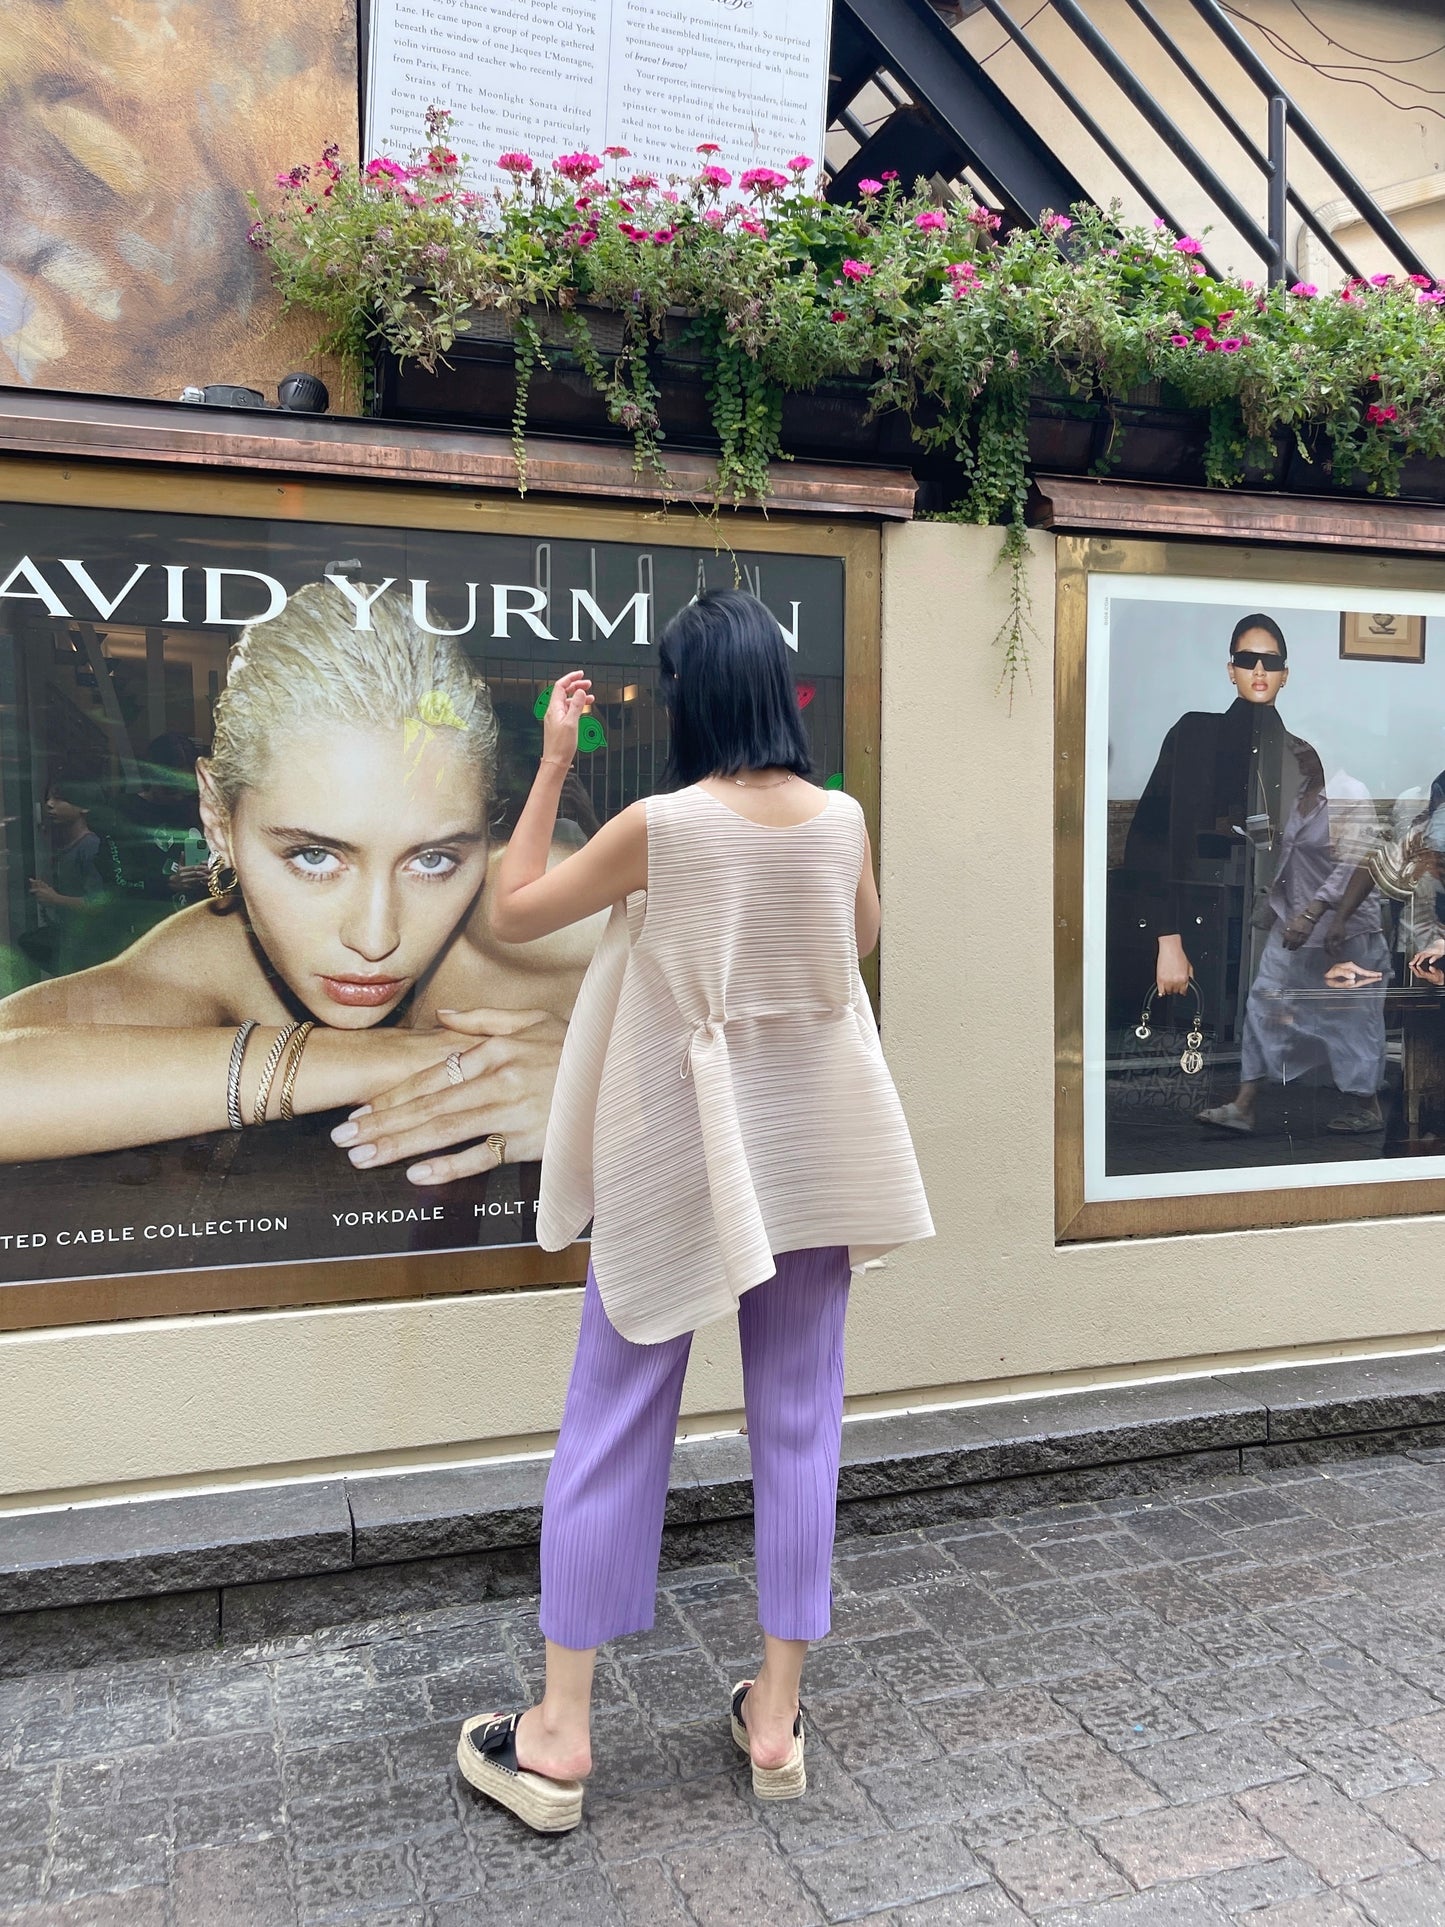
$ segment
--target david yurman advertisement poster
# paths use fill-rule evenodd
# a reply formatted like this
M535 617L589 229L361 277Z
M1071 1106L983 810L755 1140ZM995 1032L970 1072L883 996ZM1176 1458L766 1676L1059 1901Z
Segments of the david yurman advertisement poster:
M667 748L655 642L668 617L704 586L748 586L772 608L789 640L820 779L842 782L844 565L841 558L544 538L13 504L0 506L0 1285L531 1244L540 1154L559 1051L598 929L579 927L522 947L491 936L486 886L535 772L545 694L563 667L588 668L597 693L557 827L559 861L619 809L661 786ZM390 1119L380 1155L346 1147L346 1120L367 1105Z

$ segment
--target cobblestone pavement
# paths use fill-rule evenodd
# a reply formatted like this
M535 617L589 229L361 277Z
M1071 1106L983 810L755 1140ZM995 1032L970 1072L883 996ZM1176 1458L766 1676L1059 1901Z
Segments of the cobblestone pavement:
M840 1545L835 1636L809 1662L809 1795L771 1808L755 1805L723 1715L727 1686L752 1660L752 1609L745 1564L671 1574L653 1633L618 1644L600 1664L597 1763L582 1830L540 1839L459 1786L451 1758L462 1714L512 1705L538 1681L539 1648L528 1601L491 1602L220 1653L0 1681L0 1916L5 1927L271 1927L361 1919L370 1927L788 1927L863 1919L896 1927L994 1927L1043 1920L1055 1927L1347 1927L1442 1927L1445 1907L1445 1450L1185 1484L1169 1495L1065 1506Z

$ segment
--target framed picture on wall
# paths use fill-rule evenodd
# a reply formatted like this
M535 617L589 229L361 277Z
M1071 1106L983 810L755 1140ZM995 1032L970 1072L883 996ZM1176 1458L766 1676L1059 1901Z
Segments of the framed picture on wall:
M1445 616L1445 565L1314 551L1078 539L1060 543L1057 864L1058 1235L1068 1240L1445 1211L1445 655L1426 656L1427 625Z
M586 1251L542 1252L534 1237L542 1137L570 1011L606 917L523 947L492 936L487 888L535 775L546 695L560 670L584 664L595 693L553 835L559 859L665 780L669 735L657 640L670 616L703 589L743 585L768 605L782 629L821 780L860 792L877 830L878 531L739 516L730 549L716 550L686 517L357 486L80 467L56 482L33 464L0 461L0 1035L22 1035L30 1057L0 1062L0 1328L545 1285L580 1279ZM470 1108L427 1126L435 1144L359 1165L333 1137L352 1102L399 1087L423 1059L454 1047L442 1013L471 1011L484 1058L461 1088ZM347 1089L294 1082L304 1045L308 1064L346 1064ZM288 1038L292 1057L246 1055L246 1021ZM227 1048L253 1079L244 1106L226 1079ZM503 1165L475 1150L494 1131L508 1144ZM216 1076L187 1083L187 1067L209 1054Z
M1427 622L1425 616L1394 613L1368 613L1350 610L1341 613L1339 653L1342 660L1424 664Z

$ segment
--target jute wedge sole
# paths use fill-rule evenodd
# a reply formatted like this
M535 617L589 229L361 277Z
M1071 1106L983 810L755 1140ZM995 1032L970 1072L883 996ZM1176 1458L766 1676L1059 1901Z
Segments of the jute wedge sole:
M752 1765L752 1783L755 1796L763 1800L786 1800L800 1797L806 1790L803 1724L801 1710L794 1725L794 1747L791 1759L775 1769ZM731 1730L736 1745L750 1757L749 1735L742 1718L743 1703L753 1683L748 1679L734 1686L731 1703Z
M515 1731L520 1713L496 1718L484 1715L471 1718L462 1727L457 1750L458 1769L471 1786L509 1810L536 1832L550 1833L572 1830L581 1822L583 1782L554 1780L518 1767L515 1745Z

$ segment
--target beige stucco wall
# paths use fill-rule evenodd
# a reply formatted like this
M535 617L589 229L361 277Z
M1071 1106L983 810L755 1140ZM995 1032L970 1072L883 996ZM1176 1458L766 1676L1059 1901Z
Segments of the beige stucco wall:
M998 531L914 524L885 536L883 759L884 1032L926 1173L940 1235L859 1281L850 1329L849 1392L856 1405L892 1407L1237 1363L1441 1342L1434 1223L1410 1221L1055 1248L1052 1212L1052 557L1049 537L1034 537L1033 591L1040 632L1031 682L1010 706L996 693L998 663L988 644L1004 613L1005 577L993 571ZM0 1504L21 1505L89 1494L544 1449L559 1413L580 1304L575 1289L433 1301L145 1322L0 1337ZM684 1406L693 1430L734 1424L739 1394L735 1336L725 1324L698 1335Z

